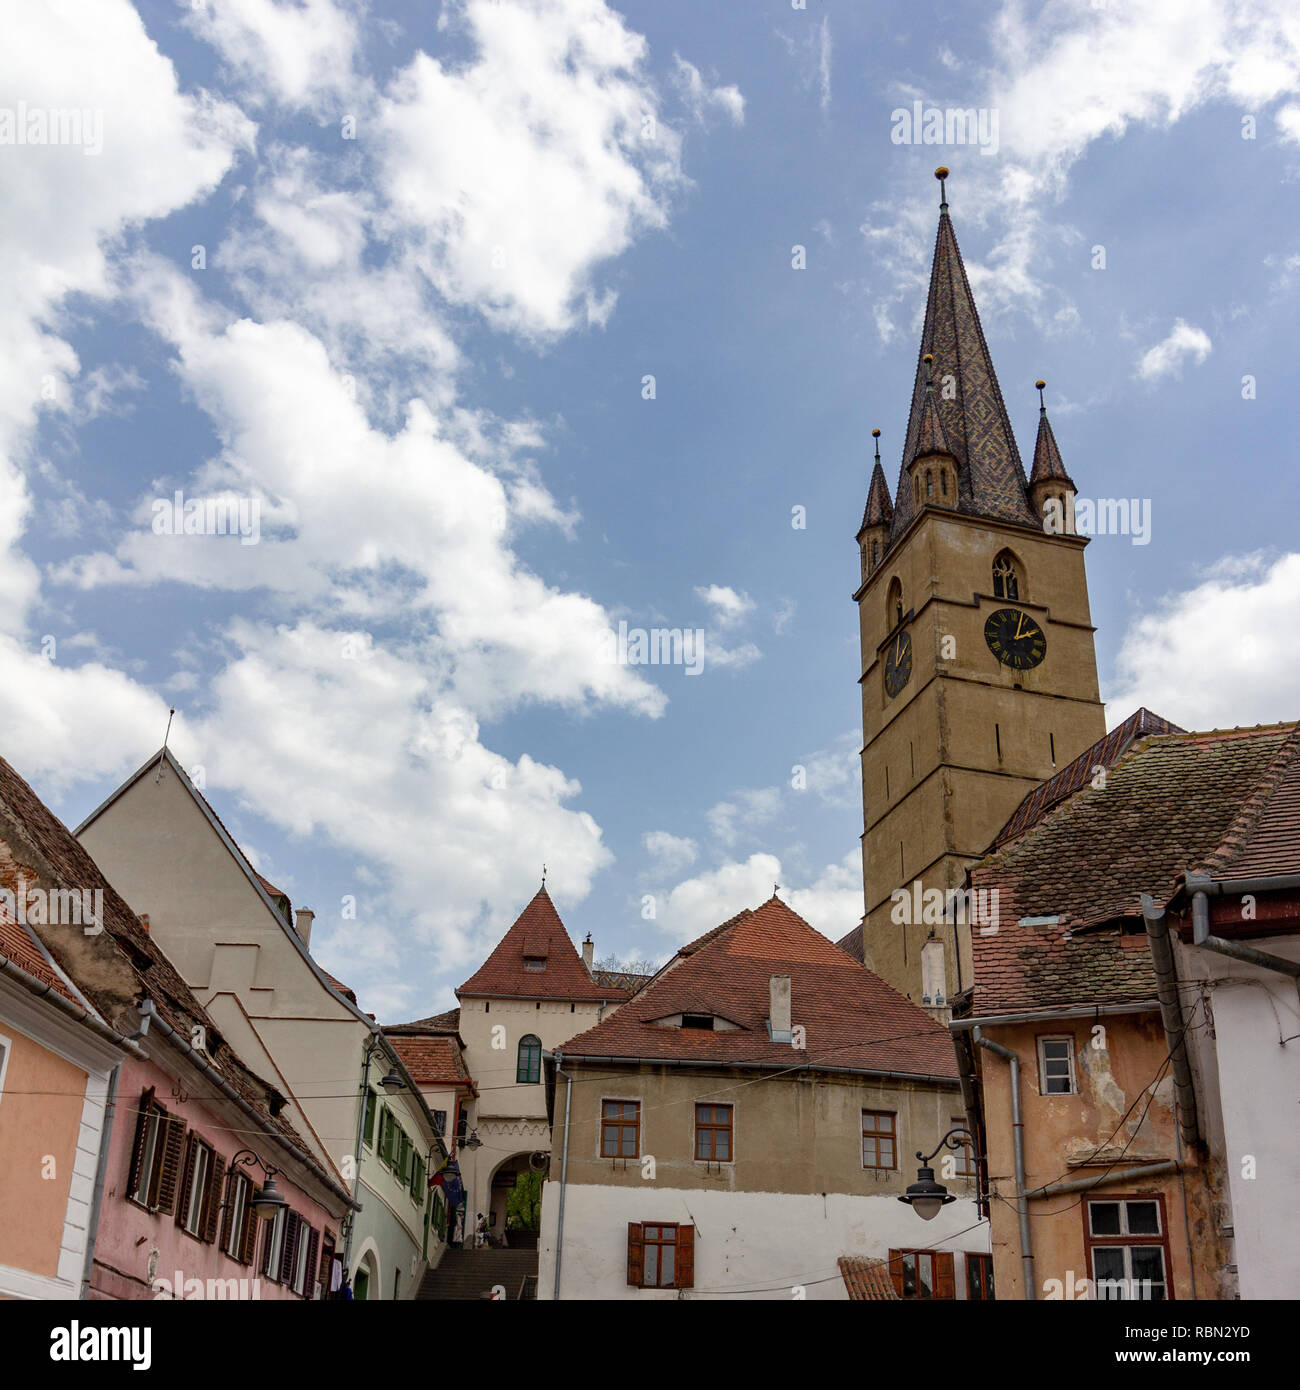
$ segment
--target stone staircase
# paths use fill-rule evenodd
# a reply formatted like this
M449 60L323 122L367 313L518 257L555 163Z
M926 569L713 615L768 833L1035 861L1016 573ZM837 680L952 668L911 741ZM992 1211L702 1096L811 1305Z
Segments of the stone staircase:
M449 1248L436 1268L426 1273L416 1297L420 1300L470 1301L490 1298L494 1286L503 1286L507 1302L518 1300L524 1285L523 1299L535 1299L538 1267L538 1250L486 1248L482 1250Z

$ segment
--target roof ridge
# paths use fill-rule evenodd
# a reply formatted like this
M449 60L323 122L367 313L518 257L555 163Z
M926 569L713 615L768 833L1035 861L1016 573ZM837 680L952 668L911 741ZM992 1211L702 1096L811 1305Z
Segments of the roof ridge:
M1236 818L1213 853L1208 856L1201 867L1206 870L1224 868L1238 857L1244 842L1269 805L1283 777L1292 768L1300 754L1300 722L1296 722L1252 794L1243 804Z

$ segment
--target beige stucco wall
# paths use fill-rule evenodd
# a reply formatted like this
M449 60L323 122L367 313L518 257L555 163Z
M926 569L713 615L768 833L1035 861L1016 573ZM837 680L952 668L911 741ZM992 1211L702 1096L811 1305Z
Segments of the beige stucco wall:
M864 815L863 852L868 964L896 987L920 1002L920 949L931 928L924 923L898 924L891 920L891 892L919 877L925 887L955 888L1027 794L1106 732L1099 696L1081 538L1049 535L932 509L915 524L898 551L872 573L859 594L864 745L862 760ZM984 642L984 625L991 611L1010 605L1025 611L1041 625L1047 638L1047 658L1034 670L1017 671L999 664ZM910 681L896 698L886 696L883 677L888 645L901 629L911 635L914 663ZM1016 601L992 596L992 561L1004 547L1014 551L1026 580ZM899 630L886 610L888 589L896 576L902 584L904 612L913 614ZM958 988L951 929L940 930L947 948L948 993ZM962 927L961 983L972 980L968 929Z

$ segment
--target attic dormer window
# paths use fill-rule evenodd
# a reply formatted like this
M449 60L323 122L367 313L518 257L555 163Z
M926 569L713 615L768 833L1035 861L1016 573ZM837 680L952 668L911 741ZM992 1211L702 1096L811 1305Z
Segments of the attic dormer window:
M524 956L524 967L525 971L534 972L541 972L546 970L547 964L547 958L543 956Z
M683 1014L681 1028L714 1031L714 1016L702 1014Z

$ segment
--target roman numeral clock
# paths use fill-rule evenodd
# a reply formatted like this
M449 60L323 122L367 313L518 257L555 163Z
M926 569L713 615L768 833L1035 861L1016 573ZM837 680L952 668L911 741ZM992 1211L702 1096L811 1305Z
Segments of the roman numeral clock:
M992 612L985 623L984 633L986 644L1000 663L1017 670L1032 669L1043 661L1046 651L1046 637L1040 625L1028 614L1016 608L1003 607Z

